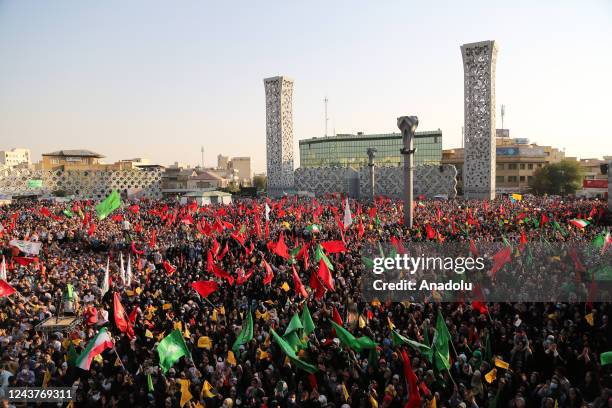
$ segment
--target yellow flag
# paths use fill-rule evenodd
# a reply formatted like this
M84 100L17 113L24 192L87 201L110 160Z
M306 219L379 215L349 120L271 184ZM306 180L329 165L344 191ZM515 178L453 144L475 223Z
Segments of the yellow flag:
M263 319L264 321L268 321L270 318L269 312L267 311L263 313L260 313L257 309L256 312L256 319Z
M219 312L221 315L225 315L225 309L223 305L218 308Z
M490 385L496 378L496 372L497 372L496 368L493 368L491 371L486 374L485 375L485 379Z
M269 359L269 354L265 351L259 348L258 347L259 358L258 356L259 360Z
M198 348L204 348L210 350L212 347L212 342L210 338L206 336L203 336L198 339L198 343L197 344Z
M62 343L62 347L65 349L68 349L69 348L70 340L69 338L65 338Z
M380 307L381 305L381 303L376 297L371 303L372 306L375 307Z
M181 393L180 406L181 408L189 401L193 398L193 396L190 392L189 387L190 382L186 379L181 379L179 381L181 385L180 389Z
M72 343L76 346L80 345L81 341L81 339L74 339L73 338Z
M495 359L495 366L500 368L508 370L510 366L509 367L509 363L502 361L504 360L499 359Z
M143 289L139 287L138 286L135 290L136 294L140 295L142 293Z
M594 326L594 318L593 313L590 313L585 316L586 321L588 322L590 326Z
M554 408L558 408L558 401L559 400L555 399L554 406Z
M117 367L121 366L122 364L118 356L115 361L114 366Z
M184 338L190 338L191 336L191 334L186 324L185 327L183 335Z
M51 375L49 371L47 370L45 370L42 386L44 388L46 388L51 378Z
M211 319L213 322L217 322L218 320L218 314L217 309L214 309L212 314Z
M71 401L70 401L66 408L74 408L74 400L73 400Z
M282 289L286 292L287 292L291 289L290 288L287 282L283 282L282 286L281 284L281 289Z
M430 402L429 403L428 408L436 408L437 406L437 404L435 396L434 396Z
M378 408L378 403L375 398L371 395L370 394L369 399L371 406L371 408Z
M103 364L103 358L101 354L96 355L93 359L95 361L101 364Z
M350 396L344 383L342 383L342 390L344 397L345 401L348 402Z
M167 310L171 308L172 307L170 303L165 303L162 307L163 310Z
M363 316L361 315L359 315L359 321L358 319L359 327L360 328L364 328L366 326L366 322Z
M126 290L126 294L130 297L134 296L134 291L130 290Z
M146 329L145 332L145 337L148 338L152 339L154 337L152 332L148 329Z
M202 395L207 398L214 398L215 396L216 395L212 392L211 391L213 388L211 384L206 380L205 381L202 387L201 394Z
M227 361L230 365L235 366L237 365L237 362L234 354L232 350L228 351Z
M180 322L175 322L173 328L178 330L181 331L182 331L182 322L178 321Z
M389 317L387 317L388 323L390 330L394 330L396 326L393 323Z

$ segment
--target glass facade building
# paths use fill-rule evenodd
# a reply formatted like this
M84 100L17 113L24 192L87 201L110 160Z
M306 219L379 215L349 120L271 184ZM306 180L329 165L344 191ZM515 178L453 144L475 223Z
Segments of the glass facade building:
M300 159L300 167L307 168L327 167L334 166L358 168L368 165L367 149L372 147L377 149L375 163L379 166L395 166L404 163L400 150L402 146L402 133L376 134L366 134L358 133L357 135L351 134L340 134L333 136L307 139L299 141ZM414 159L415 165L426 164L440 164L442 156L442 134L441 130L432 131L416 132L413 146L417 148Z

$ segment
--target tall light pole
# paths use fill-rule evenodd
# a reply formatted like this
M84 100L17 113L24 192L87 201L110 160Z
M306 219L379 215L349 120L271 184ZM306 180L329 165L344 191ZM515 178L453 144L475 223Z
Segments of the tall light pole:
M367 149L368 161L369 172L370 184L370 195L373 201L374 201L375 195L375 187L374 160L377 150L376 148L369 148Z
M402 116L397 119L397 125L402 133L403 146L400 152L404 157L404 188L403 192L404 198L404 226L412 229L413 223L413 172L414 154L417 150L413 146L413 141L415 132L418 126L418 117L414 116Z

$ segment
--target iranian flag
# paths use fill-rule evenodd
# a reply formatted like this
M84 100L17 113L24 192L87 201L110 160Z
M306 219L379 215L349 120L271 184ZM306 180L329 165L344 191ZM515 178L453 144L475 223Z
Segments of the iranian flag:
M590 224L588 221L580 219L573 219L569 221L570 224L577 227L578 228L583 229Z
M86 348L77 359L75 365L80 368L86 370L90 369L92 359L106 350L114 347L112 339L106 328L102 328L96 336L88 344Z

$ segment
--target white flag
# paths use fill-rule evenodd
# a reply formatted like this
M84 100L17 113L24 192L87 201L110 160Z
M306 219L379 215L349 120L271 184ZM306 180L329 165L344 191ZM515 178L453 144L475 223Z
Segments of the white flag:
M130 287L132 278L131 259L131 255L128 255L127 267L126 274L126 286L129 287Z
M266 221L269 221L269 214L271 210L270 209L270 208L266 202L265 207L265 217Z
M125 285L126 279L124 265L123 256L121 252L120 254L120 278L123 284Z
M0 279L6 281L7 281L7 274L6 267L5 258L3 255L2 259L2 263L0 265Z
M36 255L39 253L42 243L22 240L13 239L8 243L12 246L15 246L21 251L27 254Z
M344 217L343 221L344 227L345 229L349 228L352 224L352 216L349 203L348 196L346 199L344 213Z
M107 263L105 272L101 288L102 296L103 297L108 292L109 288L109 258L107 258Z

